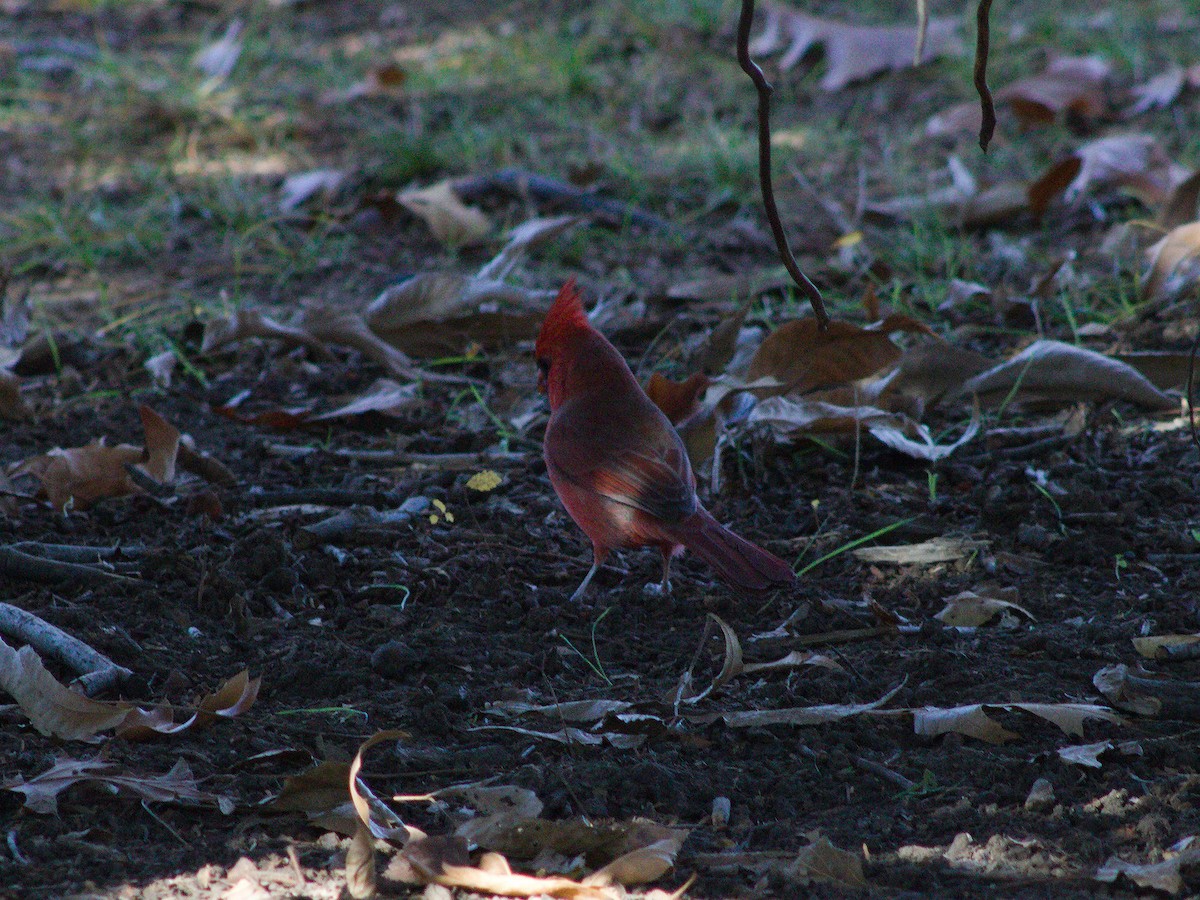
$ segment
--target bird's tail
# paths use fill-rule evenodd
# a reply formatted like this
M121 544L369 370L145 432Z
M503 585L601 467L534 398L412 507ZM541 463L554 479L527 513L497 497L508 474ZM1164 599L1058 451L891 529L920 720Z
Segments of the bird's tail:
M783 560L735 534L721 525L701 507L698 511L676 527L674 537L710 565L721 579L733 588L749 592L760 592L794 583L796 579L791 567Z

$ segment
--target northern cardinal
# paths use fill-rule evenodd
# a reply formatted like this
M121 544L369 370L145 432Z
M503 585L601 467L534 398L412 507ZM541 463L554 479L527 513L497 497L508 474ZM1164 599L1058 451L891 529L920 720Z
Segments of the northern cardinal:
M560 291L543 324L535 345L540 391L548 394L551 413L544 440L544 456L552 485L569 514L593 543L594 563L571 599L581 598L598 569L614 548L658 547L663 554L662 592L669 591L670 560L686 547L704 559L729 586L754 593L796 581L789 564L722 527L699 502L695 489L695 479L683 443L668 419L646 395L619 352L588 322L573 277Z

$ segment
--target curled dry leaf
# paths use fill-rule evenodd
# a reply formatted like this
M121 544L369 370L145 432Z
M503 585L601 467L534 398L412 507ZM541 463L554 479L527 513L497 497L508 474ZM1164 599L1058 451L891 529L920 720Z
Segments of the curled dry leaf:
M1200 254L1200 222L1192 222L1173 229L1147 251L1150 261L1150 269L1144 280L1143 299L1156 300L1196 281L1197 268L1195 261Z
M1038 340L1009 360L970 378L962 387L965 392L1000 401L1010 398L1022 400L1061 402L1122 400L1155 410L1164 411L1177 409L1180 401L1162 392L1134 368L1113 358L1078 346L1050 340Z
M349 310L322 306L310 306L305 309L302 318L302 326L316 341L349 347L358 351L397 378L411 379L419 374L408 356L375 334L360 314Z
M766 338L751 360L747 377L751 381L769 376L781 383L781 388L758 391L760 396L803 393L819 387L858 381L896 363L903 353L888 336L897 331L933 335L928 327L909 316L894 315L867 328L834 320L823 333L815 319L805 318L785 323Z
M25 807L34 812L45 814L57 813L57 796L71 786L81 783L91 783L103 785L113 792L152 802L178 802L213 805L224 799L200 790L188 764L181 758L166 774L155 776L126 774L117 764L91 760L78 760L60 758L49 770L27 781L19 777L4 782L0 787L26 795Z
M225 682L217 691L202 698L197 705L196 712L181 722L174 722L174 712L168 704L149 710L132 708L118 725L116 731L117 736L130 740L143 740L159 735L175 735L194 728L204 728L223 718L233 718L250 709L256 701L261 684L261 677L250 679L248 670L244 670Z
M1121 663L1101 668L1093 677L1093 683L1097 690L1114 706L1127 712L1145 716L1157 716L1162 708L1162 701L1156 697L1145 695L1129 684L1129 667Z
M312 825L334 831L345 836L352 836L356 829L357 817L348 791L349 763L341 761L324 761L296 775L286 778L282 790L268 805L269 809L279 812L300 812L305 814Z
M101 439L86 446L66 449L56 448L48 453L25 460L13 470L13 477L29 473L40 481L39 496L44 496L56 509L65 510L68 504L82 511L100 500L143 492L126 467L136 467L159 484L169 484L174 477L181 432L144 404L138 408L145 434L144 448L126 444L109 447Z
M946 625L956 627L974 627L984 625L997 616L1012 611L1020 612L1029 622L1036 619L1029 611L1015 603L988 596L983 596L972 591L964 591L946 600L946 606L934 617Z
M1069 114L1085 119L1095 119L1107 110L1105 85L1112 71L1112 64L1095 55L1083 57L1057 57L1051 60L1042 72L995 90L992 94L997 107L1008 107L1023 127L1052 123L1061 115ZM981 122L981 113L978 101L969 101L950 108L930 118L926 125L926 134L931 137L954 136L964 133L977 133Z
M322 414L309 417L307 421L326 421L351 418L371 413L394 417L400 416L420 403L419 393L419 384L412 382L403 385L391 379L384 378L376 381L359 397L341 406Z
M505 715L546 715L562 721L576 723L590 723L597 722L609 715L622 713L632 708L632 703L625 701L598 699L596 700L566 701L553 704L537 705L513 701L501 701L487 704L487 712Z
M784 71L796 65L813 46L824 45L827 68L820 84L824 90L833 91L883 72L903 70L913 66L919 31L913 26L886 27L857 25L815 17L775 2L763 3L766 19L763 32L752 42L751 52L756 55L772 53L787 46L778 64ZM920 63L928 62L942 55L955 54L961 51L957 20L952 18L933 18L929 20Z
M233 19L229 24L222 37L203 48L193 57L193 65L209 78L218 83L228 78L241 55L243 40L241 36L244 24L240 19Z
M1179 842L1172 848L1173 854L1168 858L1156 863L1140 864L1131 863L1113 855L1096 871L1094 878L1100 882L1113 883L1123 876L1138 886L1162 891L1173 895L1181 893L1186 886L1183 876L1183 868L1200 866L1200 841L1193 835Z
M173 350L167 350L148 358L143 365L155 385L166 388L171 385L178 358ZM0 414L2 414L2 403L0 403Z
M475 208L466 206L455 192L452 181L446 180L426 188L403 191L395 197L399 203L425 222L438 240L449 245L460 246L480 243L490 235L493 226L485 214Z
M1134 638L1132 641L1134 648L1141 656L1151 659L1160 659L1167 658L1166 648L1188 646L1200 643L1200 634L1171 634Z
M699 702L723 687L743 671L743 655L740 642L732 628L719 617L712 613L708 613L706 627L703 637L705 641L710 633L710 626L715 624L722 634L724 647L723 663L721 669L706 688L698 692L692 690L692 673L690 668L682 674L672 700L677 707L679 703L693 704Z

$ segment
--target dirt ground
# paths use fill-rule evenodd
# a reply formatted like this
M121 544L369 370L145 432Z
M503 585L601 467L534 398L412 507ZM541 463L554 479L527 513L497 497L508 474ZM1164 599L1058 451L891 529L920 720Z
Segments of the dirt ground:
M979 542L964 558L924 565L869 563L841 551L805 573L794 590L755 601L734 596L692 558L678 562L669 599L642 592L659 572L655 553L625 553L601 571L585 604L566 602L590 562L590 548L556 501L540 456L541 419L510 439L506 457L444 465L435 456L494 450L497 432L481 412L461 413L461 386L428 385L399 418L378 416L282 432L221 416L215 407L250 389L252 411L356 395L381 373L348 350L319 361L269 343L247 344L206 363L207 381L178 377L170 389L153 389L132 347L81 340L53 373L30 375L41 406L35 420L5 423L0 466L95 437L138 441L137 401L148 403L236 474L237 487L181 489L219 498L217 519L183 497L131 496L68 515L25 501L0 516L0 547L21 542L117 547L137 581L46 585L0 574L0 599L39 615L134 671L120 697L186 706L244 668L263 682L254 707L205 729L148 741L61 742L39 735L15 706L0 707L0 779L32 778L62 757L102 759L139 776L162 774L184 759L203 789L233 799L230 809L146 802L73 786L51 816L23 810L21 794L0 790L0 897L225 897L244 875L270 897L337 897L348 840L267 805L287 779L326 759L346 759L375 731L400 727L412 737L374 751L365 771L377 795L416 794L488 778L536 791L547 818L645 819L692 829L672 870L655 885L670 891L697 874L687 897L842 896L827 883L800 888L765 863L772 850L789 859L818 832L841 849L863 852L869 892L883 896L1127 897L1138 893L1128 881L1102 886L1092 876L1112 855L1147 863L1200 829L1200 730L1192 720L1128 715L1122 724L1091 720L1079 737L1013 708L990 711L1015 737L998 745L959 735L917 736L911 715L852 717L823 725L746 727L673 718L669 698L690 666L701 684L721 666L721 642L705 628L712 611L737 632L748 664L817 649L839 665L742 675L694 707L697 714L889 700L884 709L1025 703L1104 703L1091 680L1100 668L1119 663L1200 679L1200 664L1140 661L1131 638L1200 631L1198 455L1184 428L1154 430L1141 412L1122 405L1091 408L1086 428L1069 442L993 451L982 438L931 472L876 444L795 450L749 439L725 457L725 487L708 505L718 519L784 557L808 563L888 526L875 544L910 544L942 536ZM500 700L547 704L588 699L628 700L661 722L636 749L562 744L492 725L558 731L555 718L510 720L488 708ZM388 510L417 495L445 504L404 524L324 544L302 529L354 504ZM955 631L933 617L962 590L1001 592L1030 613L1003 624ZM466 363L451 370L531 396L535 378L532 361L518 354ZM453 810L417 803L397 806L407 821L434 834L452 830ZM398 450L431 455L429 463L397 465L345 458L339 450ZM1110 739L1114 746L1094 768L1064 761L1060 748ZM651 346L645 326L612 335L633 363ZM393 277L380 248L354 274L368 284ZM171 332L188 355L199 355L199 327L182 325ZM467 488L469 477L489 467L504 477L490 493ZM916 627L840 641L832 633L899 623ZM769 261L771 250L753 242L733 252ZM746 852L742 865L714 865L713 855ZM729 821L713 821L713 801L728 797ZM320 296L338 276L325 271L310 286ZM1048 780L1053 796L1029 800L1038 780ZM656 296L658 322L675 307ZM1200 891L1194 867L1184 891Z

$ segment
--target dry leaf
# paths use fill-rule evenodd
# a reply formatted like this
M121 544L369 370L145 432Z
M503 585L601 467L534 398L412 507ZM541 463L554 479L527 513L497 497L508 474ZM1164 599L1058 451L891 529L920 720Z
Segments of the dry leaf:
M1161 209L1157 218L1158 224L1167 231L1194 221L1200 217L1200 170L1196 170L1176 184Z
M1102 695L1115 707L1138 715L1149 716L1156 716L1162 708L1162 701L1155 697L1146 696L1129 687L1126 679L1130 672L1125 664L1115 664L1100 669L1093 677L1093 684Z
M993 91L993 97L997 107L1009 107L1023 127L1050 123L1067 113L1086 119L1099 118L1107 109L1105 85L1113 66L1099 56L1081 57L1058 57L1051 60L1042 72ZM977 133L981 122L980 106L977 100L957 105L930 118L926 125L926 135L931 136L953 136L963 133Z
M824 668L844 673L845 669L840 663L828 656L811 651L802 651L794 650L780 658L772 661L756 663L746 663L743 668L743 673L748 674L775 671L788 671L805 666L811 666Z
M303 327L315 340L356 349L366 357L382 366L395 377L409 379L418 375L409 356L376 335L358 313L349 310L314 305L306 308L302 317Z
M515 226L510 230L506 244L493 259L483 266L474 277L481 282L501 281L509 276L515 267L521 263L529 250L538 245L567 232L587 219L574 215L565 215L553 217L535 217Z
M865 547L852 550L851 553L862 562L874 564L916 565L929 565L967 558L979 552L986 544L982 542L960 538L938 537L917 544L888 546Z
M96 701L66 688L46 669L35 650L27 645L16 650L0 640L0 687L14 699L39 733L65 740L85 740L120 723L134 707L131 703Z
M823 333L815 319L805 318L785 323L766 338L751 360L747 377L751 381L767 377L776 379L782 386L777 389L758 390L759 396L803 393L819 387L853 382L869 376L897 362L902 353L888 336L896 330L931 335L929 328L909 316L893 315L881 322L865 328L834 320Z
M724 721L731 728L762 727L773 725L792 725L801 726L825 724L877 710L891 700L904 684L901 684L876 701L863 704L830 704L805 707L755 711L737 711L720 713L715 717Z
M903 70L913 66L918 34L915 26L884 27L855 25L833 20L821 19L771 1L763 4L766 19L763 32L752 43L751 54L766 55L788 46L778 64L781 70L791 69L815 45L824 45L826 72L820 83L823 90L832 91L883 72ZM961 49L957 20L952 18L930 18L920 62L928 62L939 56L958 53Z
M155 385L163 388L170 387L175 369L178 362L177 356L173 350L167 350L146 359L143 365ZM3 411L3 405L0 401L0 415ZM4 374L0 372L0 380Z
M494 280L455 274L421 273L384 290L365 310L365 320L372 332L392 345L408 352L426 356L461 353L464 347L475 344L484 349L507 347L535 336L545 314L545 304L554 294L550 291L532 290Z
M330 355L325 346L305 330L281 324L255 309L239 309L225 318L212 320L205 325L200 352L204 354L212 353L229 344L250 338L278 339L290 346L304 346L314 352L318 358L327 359Z
M660 373L654 372L645 387L646 394L673 424L677 426L697 412L700 408L700 397L710 384L709 377L701 373L695 373L682 382L676 382L667 378Z
M1200 643L1200 634L1171 634L1165 635L1133 638L1132 642L1136 651L1142 656L1151 659L1162 659L1167 657L1165 649L1169 647L1187 646Z
M242 20L234 19L229 24L223 36L198 52L193 59L193 65L215 83L220 83L228 78L240 57L243 44L241 33L244 27Z
M60 758L49 770L27 781L19 777L4 782L0 787L26 795L25 807L34 812L45 814L56 814L58 795L67 788L80 783L100 784L117 793L129 795L151 802L183 802L216 805L221 798L198 789L189 766L181 759L166 774L159 776L140 776L123 773L118 765L95 760L85 761Z
M1140 887L1151 888L1173 894L1179 894L1185 887L1182 868L1200 866L1200 843L1193 835L1175 844L1178 849L1171 857L1153 864L1133 864L1113 855L1095 873L1095 880L1112 884L1122 875Z
M366 97L393 96L400 95L407 80L407 72L399 66L392 64L383 64L372 68L367 72L363 80L345 89L333 89L325 92L319 97L319 102L324 105L335 105Z
M543 705L536 705L514 701L505 701L489 703L486 708L486 712L506 715L524 715L529 714L544 715L567 722L597 722L609 715L622 713L631 709L633 704L625 701L598 699L596 700L566 701L559 703Z
M1143 283L1143 299L1155 300L1195 282L1197 267L1193 262L1200 253L1200 222L1192 222L1173 229L1147 251L1150 261L1150 269Z
M708 622L716 625L722 633L724 646L723 665L708 687L698 692L691 690L692 674L690 668L683 673L672 699L676 706L680 703L694 704L706 698L721 688L743 671L743 655L740 642L732 628L719 617L712 613L707 613ZM707 639L710 632L707 626L702 639Z
M1035 617L1029 611L1015 603L987 596L982 596L972 591L964 591L948 599L945 608L934 617L951 627L977 627L985 624L1000 614L1010 610L1018 611L1030 621L1035 621Z
M478 209L466 206L455 192L451 180L446 180L424 189L412 189L399 193L396 198L399 203L426 223L435 236L443 243L455 246L460 246L480 243L490 235L492 226L488 218Z
M1173 410L1179 408L1179 401L1165 394L1132 367L1112 358L1078 346L1050 340L1038 340L1011 359L973 377L963 385L963 391L1001 400L1011 398L1060 402L1123 400L1155 410Z
M1126 134L1106 137L1088 142L1080 146L1072 156L1081 163L1078 173L1065 190L1064 199L1069 203L1073 203L1086 192L1098 188L1121 188L1136 197L1148 206L1156 206L1168 200L1174 190L1187 177L1188 172L1170 159L1160 145L1159 139L1147 134Z
M913 710L915 734L931 737L952 732L975 738L991 744L999 744L1019 738L1017 734L1006 729L987 715L982 704L973 704L950 708L925 707Z
M398 418L420 403L420 384L413 382L402 385L392 379L384 378L375 381L361 396L335 409L322 414L309 417L307 421L326 421L351 418L371 413Z
M322 194L327 197L332 197L345 181L345 171L325 168L290 175L285 178L280 188L278 207L281 212L291 212L318 194Z
M1068 735L1079 737L1084 735L1084 723L1089 720L1097 719L1120 725L1126 721L1108 708L1091 704L1073 703L1005 703L1005 708L1022 710L1045 720L1055 725Z
M1181 94L1187 81L1187 71L1179 66L1173 66L1144 83L1133 87L1130 92L1136 100L1125 112L1124 116L1129 118L1154 109L1164 108L1172 104Z
M146 739L159 735L174 735L190 729L206 727L223 718L233 718L247 711L256 701L261 684L261 678L250 678L248 670L244 670L225 682L215 692L204 697L198 702L196 712L182 722L175 723L173 709L168 704L149 710L137 708L131 709L118 725L116 731L117 736L130 740Z
M1060 748L1057 752L1059 757L1065 762L1086 767L1101 768L1102 764L1099 758L1105 752L1114 749L1115 745L1110 741L1101 742L1084 745L1076 745Z
M788 881L803 885L814 882L829 883L854 890L866 888L868 884L863 869L863 859L861 854L841 850L830 843L826 837L820 835L815 841L799 850L795 859L780 868L780 874Z

